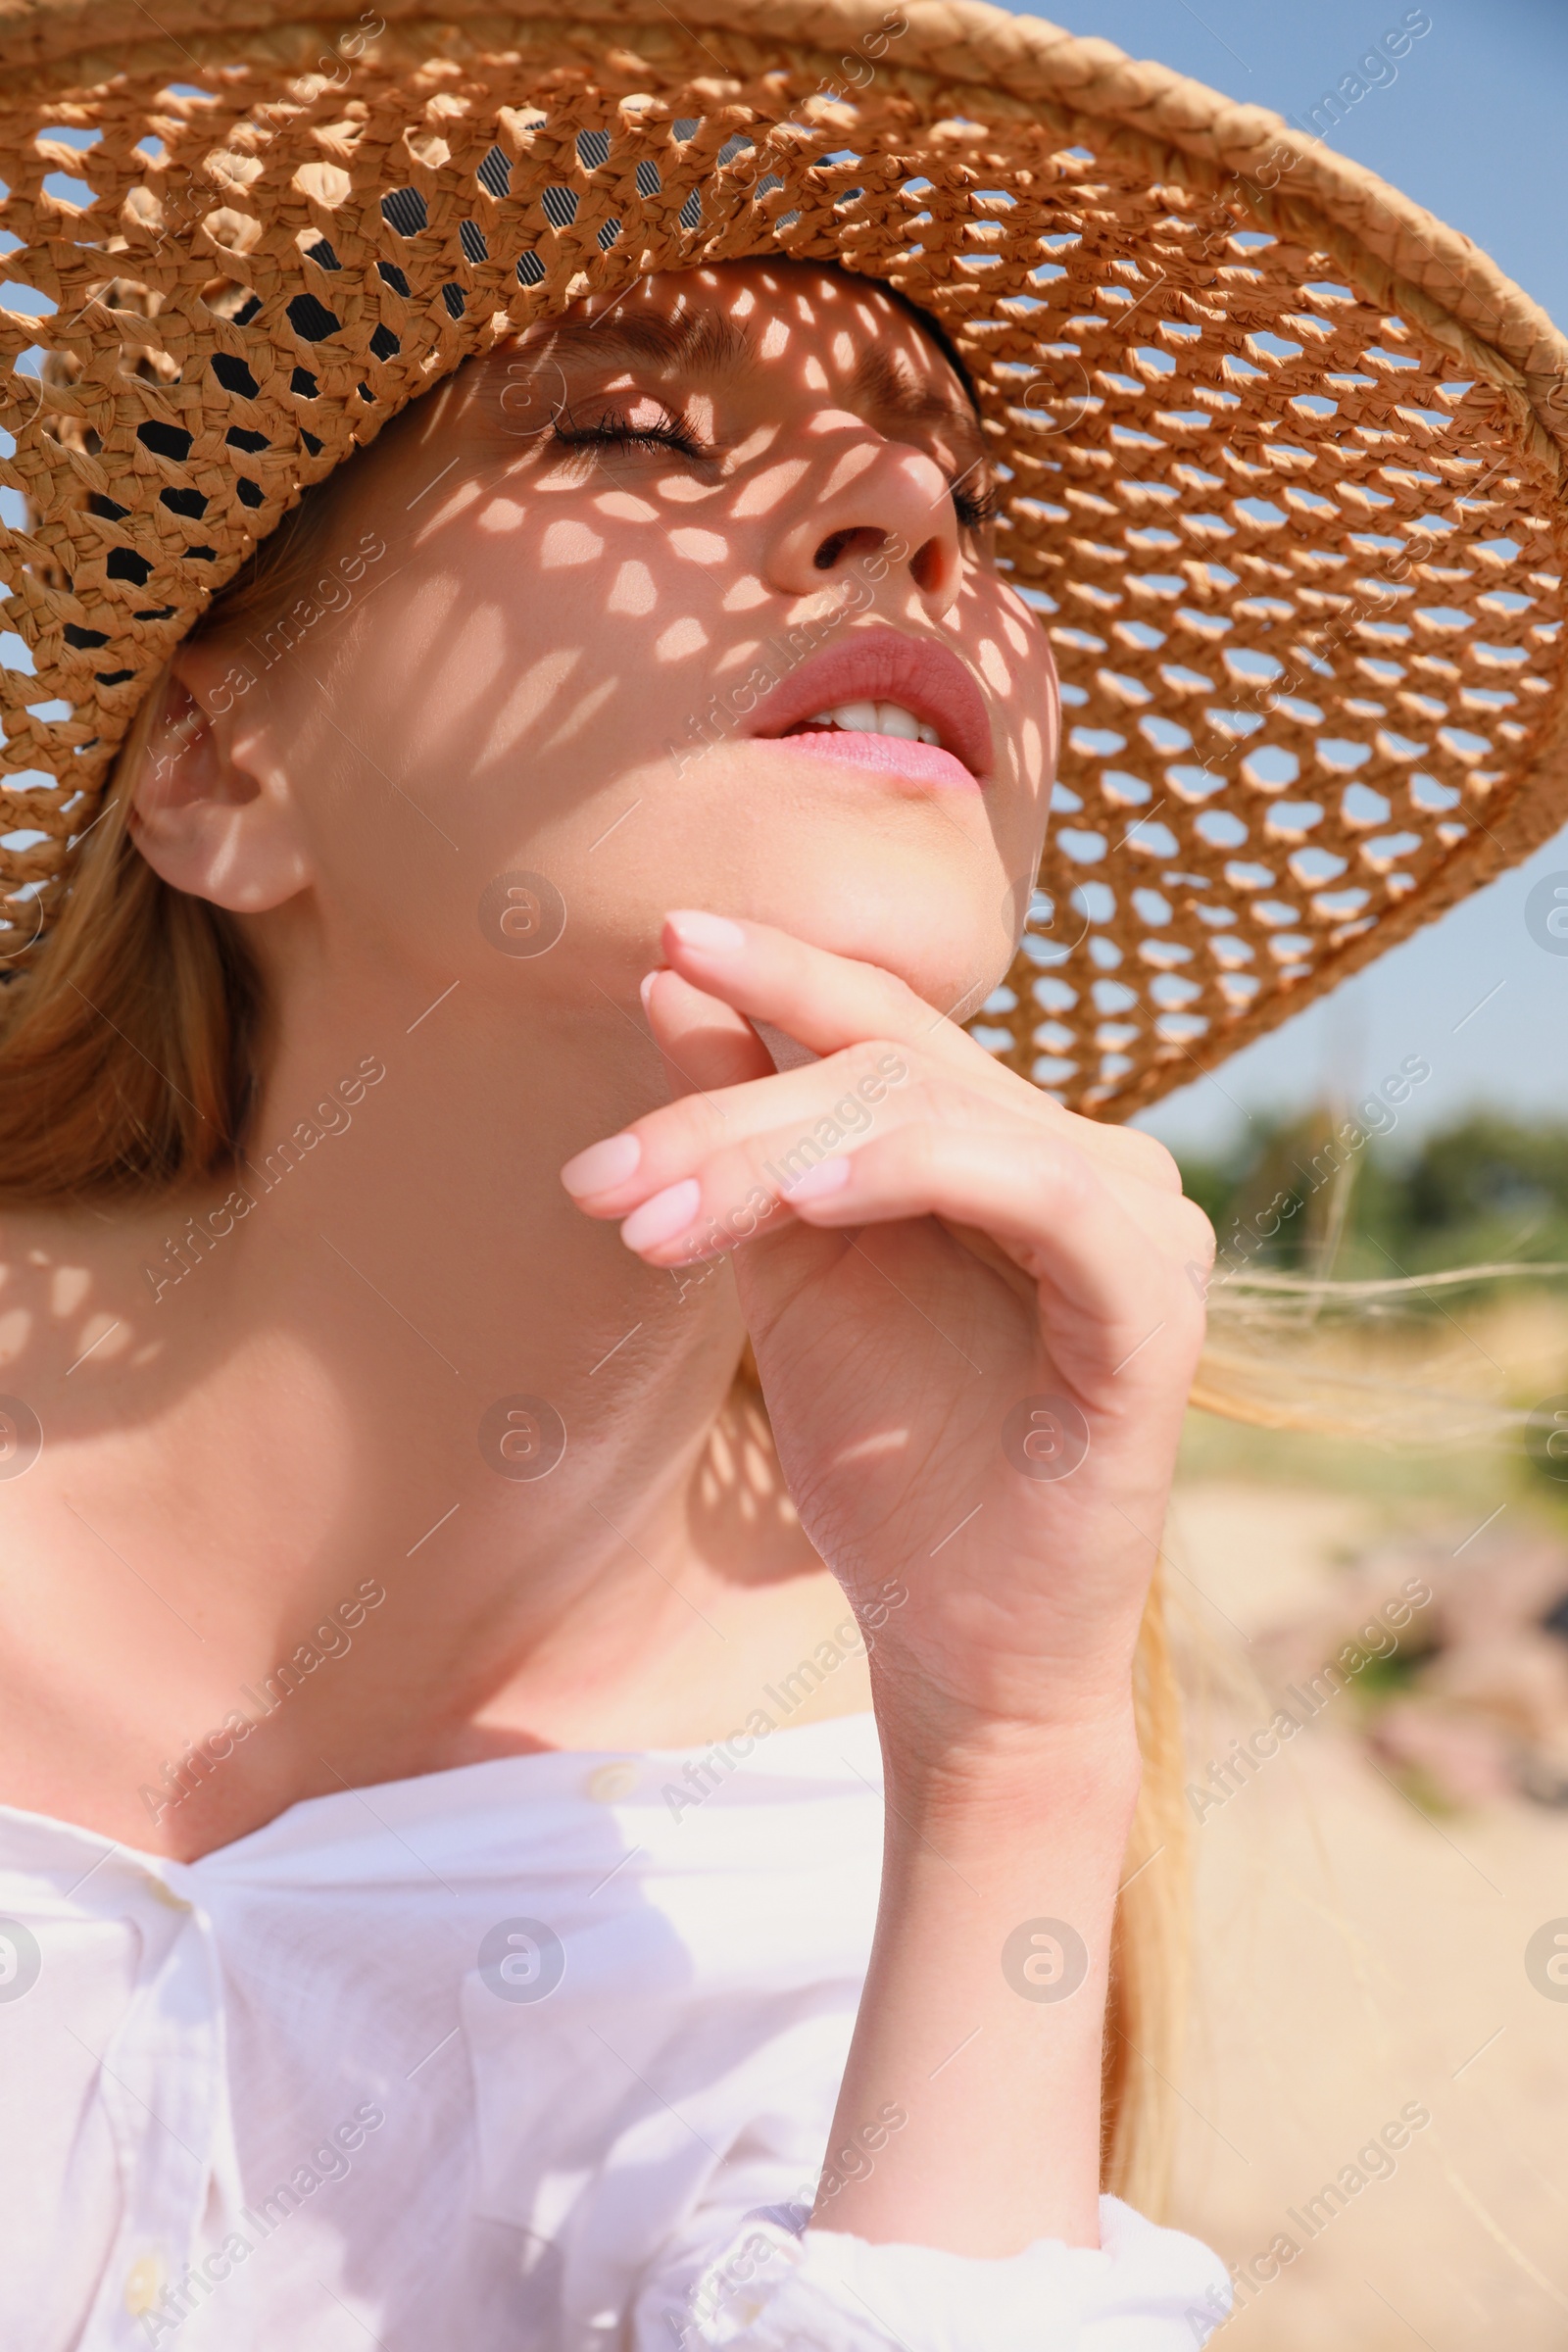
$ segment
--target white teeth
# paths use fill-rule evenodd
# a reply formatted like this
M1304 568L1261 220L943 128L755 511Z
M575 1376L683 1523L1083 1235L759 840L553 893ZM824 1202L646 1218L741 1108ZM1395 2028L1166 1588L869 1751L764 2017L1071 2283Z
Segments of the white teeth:
M815 713L807 723L815 726L835 726L846 731L877 733L899 739L940 745L940 736L936 727L918 720L906 708L891 702L862 701L844 704Z
M878 706L870 701L858 701L835 707L830 714L835 723L847 731L878 733Z

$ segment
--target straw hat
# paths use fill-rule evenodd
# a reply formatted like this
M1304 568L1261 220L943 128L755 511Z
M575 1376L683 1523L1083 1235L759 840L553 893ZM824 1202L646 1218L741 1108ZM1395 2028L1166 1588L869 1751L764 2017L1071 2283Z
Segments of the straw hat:
M1069 708L1053 835L1013 973L973 1026L1012 1065L1100 1116L1121 1117L1213 1064L1524 855L1568 816L1560 634L1568 343L1464 236L1270 114L1037 20L950 0L575 0L568 15L501 14L461 0L299 12L285 0L0 0L2 289L2 537L0 955L16 972L37 953L128 721L172 648L304 489L473 352L638 272L766 254L824 260L887 280L943 322L973 372L1003 477L1002 559L1050 630Z

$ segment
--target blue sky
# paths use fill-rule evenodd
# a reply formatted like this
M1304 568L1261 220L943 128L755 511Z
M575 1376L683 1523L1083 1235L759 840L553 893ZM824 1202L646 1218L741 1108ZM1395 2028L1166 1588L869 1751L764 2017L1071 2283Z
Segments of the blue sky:
M1404 1116L1407 1136L1481 1104L1568 1119L1568 956L1544 953L1525 930L1524 901L1541 875L1568 871L1568 830L1528 861L1206 1079L1184 1089L1139 1121L1176 1147L1199 1150L1228 1143L1262 1108L1302 1103L1323 1091L1359 1093L1416 1054L1431 1063L1432 1077L1413 1094ZM1329 143L1396 184L1484 248L1562 324L1568 326L1568 4L1563 0L1427 0L1432 29L1413 43L1395 79L1352 106ZM1071 31L1102 36L1138 57L1152 57L1237 97L1303 118L1383 33L1406 18L1405 0L1076 0L1066 21Z

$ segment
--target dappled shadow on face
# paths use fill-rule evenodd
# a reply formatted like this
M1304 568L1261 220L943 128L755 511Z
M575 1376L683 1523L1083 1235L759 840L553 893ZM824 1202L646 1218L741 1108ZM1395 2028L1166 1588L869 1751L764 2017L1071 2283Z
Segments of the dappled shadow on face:
M372 599L339 624L329 658L280 685L279 710L298 758L319 759L335 785L318 813L318 858L374 914L399 905L404 952L449 950L485 879L514 868L546 873L573 911L568 950L552 966L564 989L620 962L670 903L727 904L890 962L946 1006L1005 964L1009 922L998 914L1011 883L1034 870L1056 722L1049 655L1035 619L994 567L987 543L991 495L982 440L961 385L920 328L882 291L805 266L740 265L659 279L469 365L383 434L356 482L345 530L366 517L393 535L393 569ZM862 642L880 629L961 662L983 701L992 745L984 791L965 796L767 754L769 696L824 650ZM409 861L418 860L426 934L409 930Z

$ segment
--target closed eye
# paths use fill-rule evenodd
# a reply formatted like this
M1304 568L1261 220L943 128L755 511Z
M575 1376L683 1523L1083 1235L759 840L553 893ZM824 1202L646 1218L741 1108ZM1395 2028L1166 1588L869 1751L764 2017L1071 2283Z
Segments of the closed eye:
M972 530L978 530L995 521L1001 512L1001 503L997 487L986 473L973 471L968 476L962 477L953 485L952 492L955 508L960 526Z
M577 452L666 450L695 463L713 456L685 421L659 403L653 421L633 423L624 410L611 408L589 420L558 412L552 427L556 445ZM984 463L971 466L953 483L951 491L959 527L976 533L995 521L1002 509L998 490Z
M552 431L557 444L575 450L609 449L629 450L664 448L691 460L701 460L710 454L685 421L661 406L653 422L633 424L625 413L612 408L588 423L558 414Z

